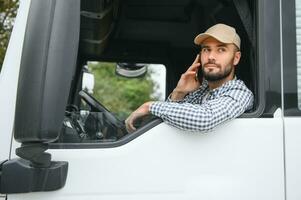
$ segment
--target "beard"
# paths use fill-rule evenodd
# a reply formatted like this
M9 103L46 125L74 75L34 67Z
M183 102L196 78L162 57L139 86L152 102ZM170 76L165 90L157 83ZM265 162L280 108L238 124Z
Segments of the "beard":
M224 79L229 76L234 68L234 66L229 63L222 71L222 69L221 65L214 63L209 62L205 64L201 67L201 68L203 75L203 76L207 81L211 82L218 81ZM216 65L216 67L220 69L220 71L213 73L215 72L205 71L204 69L207 64L212 64Z

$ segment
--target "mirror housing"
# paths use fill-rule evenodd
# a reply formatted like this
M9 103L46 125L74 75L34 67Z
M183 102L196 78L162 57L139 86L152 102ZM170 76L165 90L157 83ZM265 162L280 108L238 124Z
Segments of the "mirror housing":
M145 73L146 75L148 69L147 64L141 63L117 63L115 71L116 74L123 77L130 78L136 78L145 76Z
M80 26L80 0L70 0L58 1L52 0L46 1L32 0L30 7L24 40L18 84L15 115L15 127L14 136L17 141L23 143L48 143L54 141L58 138L62 124L69 95L72 79L76 68Z

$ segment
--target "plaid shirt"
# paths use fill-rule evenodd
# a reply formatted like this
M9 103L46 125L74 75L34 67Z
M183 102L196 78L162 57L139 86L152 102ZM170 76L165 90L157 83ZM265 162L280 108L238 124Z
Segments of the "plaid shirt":
M239 116L247 110L251 109L253 105L253 100L254 98L252 93L241 80L234 79L225 83L218 88L209 91L208 82L203 80L203 84L197 90L186 95L182 101L173 101L169 98L164 102L156 102L152 103L149 110L152 114L161 118L167 123L180 129L191 131L210 131L218 125L222 123L230 120Z

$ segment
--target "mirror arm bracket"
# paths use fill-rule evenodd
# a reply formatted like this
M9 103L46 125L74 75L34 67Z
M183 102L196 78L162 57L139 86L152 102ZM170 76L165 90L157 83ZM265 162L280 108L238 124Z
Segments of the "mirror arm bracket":
M68 170L68 162L64 161L51 161L51 154L45 152L48 148L48 144L42 143L22 143L22 146L16 149L16 154L21 158L16 158L0 162L0 193L5 194L22 193L44 191L52 191L57 190L64 187L67 178Z
M16 155L20 156L19 157L24 159L30 161L33 167L49 167L51 164L51 154L45 152L48 148L48 144L38 143L22 143L22 146L16 149Z

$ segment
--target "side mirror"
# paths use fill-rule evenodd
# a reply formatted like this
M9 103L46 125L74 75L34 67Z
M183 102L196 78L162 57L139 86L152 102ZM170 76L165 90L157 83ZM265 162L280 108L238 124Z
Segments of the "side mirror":
M55 141L59 136L69 95L72 80L76 65L79 41L80 21L80 0L56 1L43 1L35 0L31 2L24 41L19 77L16 105L15 124L14 138L21 143L49 143Z
M90 94L93 94L94 87L95 83L95 79L94 74L93 74L89 72L83 72L82 83L82 90L83 90Z
M115 71L116 74L120 76L130 78L134 78L143 77L147 72L147 64L141 63L117 63Z
M59 1L51 0L45 1L33 0L30 2L29 13L26 24L26 31L23 44L22 57L20 67L16 102L14 128L14 138L23 145L16 149L16 155L21 158L14 158L8 161L0 162L0 193L4 194L46 191L53 191L61 188L65 186L68 170L68 162L62 161L51 161L51 154L46 152L49 144L58 139L64 118L72 81L76 66L80 31L80 0L69 0Z

